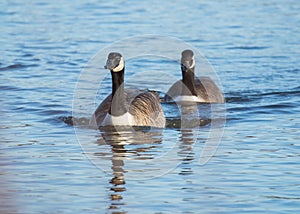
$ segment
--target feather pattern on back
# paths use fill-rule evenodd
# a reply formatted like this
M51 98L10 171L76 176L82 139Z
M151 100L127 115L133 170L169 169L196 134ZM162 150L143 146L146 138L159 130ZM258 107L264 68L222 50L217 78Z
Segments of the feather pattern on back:
M224 103L224 98L222 93L218 87L211 78L207 77L195 77L195 88L197 93L197 97L207 103ZM182 80L179 80L173 84L168 91L165 97L165 101L171 101L177 97L182 95L181 93L183 87L187 88L186 87ZM192 94L189 95L192 96Z
M125 89L124 92L125 102L127 110L134 118L134 124L129 124L127 125L144 126L151 126L163 128L165 125L165 119L162 108L159 102L159 98L155 94L145 90L129 89ZM93 115L93 124L98 126L103 126L103 122L111 107L112 101L112 94L106 97L102 103L98 107Z

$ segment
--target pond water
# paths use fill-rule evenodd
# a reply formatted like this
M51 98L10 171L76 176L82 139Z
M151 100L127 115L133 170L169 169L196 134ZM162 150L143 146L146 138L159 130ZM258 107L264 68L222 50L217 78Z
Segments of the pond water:
M111 1L101 2L93 0L87 1L17 1L0 1L1 36L0 41L1 136L0 153L0 213L212 213L298 213L300 209L300 46L300 4L297 0L261 2L257 0L249 1L209 1L169 2ZM90 113L110 91L111 84L109 75L101 80L101 88L96 71L83 85L79 85L88 65L95 56L108 57L100 51L127 38L138 37L142 35L157 35L183 41L203 54L215 70L211 75L223 89L227 105L197 105L200 126L182 126L183 118L177 105L162 103L169 124L165 129L102 131L89 128L84 125ZM141 57L128 59L126 78L128 86L143 87L160 91L175 79L180 78L179 53L176 59L157 57ZM74 115L78 89L85 89L83 93L79 93L81 102L79 115ZM76 127L65 122L73 115L82 123ZM144 53L143 45L145 41L140 39L140 44L131 47L135 51ZM156 72L172 72L172 77L150 75ZM90 87L92 83L100 87ZM189 125L194 121L187 120Z

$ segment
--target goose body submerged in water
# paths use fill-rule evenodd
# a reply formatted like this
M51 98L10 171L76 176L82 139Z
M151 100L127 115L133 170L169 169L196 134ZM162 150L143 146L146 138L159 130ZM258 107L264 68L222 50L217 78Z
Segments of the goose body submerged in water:
M181 62L182 80L179 80L172 85L165 96L164 100L168 102L172 101L181 102L188 102L211 103L224 103L225 101L223 94L221 91L211 78L207 77L195 77L194 68L195 70L195 62L194 55L193 51L189 50L184 50L182 53Z
M125 63L123 58L120 53L113 52L108 55L108 57L105 68L110 70L112 78L112 93L104 99L102 103L98 107L92 116L91 124L98 127L109 126L146 126L164 128L165 126L165 119L163 111L157 95L146 90L130 89L124 89L124 77Z

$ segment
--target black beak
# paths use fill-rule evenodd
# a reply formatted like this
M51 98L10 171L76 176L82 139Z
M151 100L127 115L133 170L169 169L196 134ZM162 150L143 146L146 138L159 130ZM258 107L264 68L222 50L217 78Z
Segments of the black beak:
M113 62L113 60L110 60L108 59L105 66L103 67L106 69L112 70L113 69L116 67Z

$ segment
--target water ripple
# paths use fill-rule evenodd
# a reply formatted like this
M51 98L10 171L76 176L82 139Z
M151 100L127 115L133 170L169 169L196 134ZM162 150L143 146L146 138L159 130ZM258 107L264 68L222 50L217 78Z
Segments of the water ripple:
M263 93L258 91L235 92L230 93L227 95L226 96L226 102L231 103L239 103L252 102L258 100L260 100L266 98L278 99L282 97L299 97L300 93L300 87L299 87L294 88L294 89L286 91L277 91L267 92Z
M63 0L58 3L54 1L16 1L0 1L1 36L0 85L1 94L0 119L1 123L0 166L0 213L215 213L299 213L300 96L299 71L300 5L298 0L244 1L189 1L153 1L133 2ZM87 128L90 118L72 118L72 101L78 76L83 66L103 47L126 37L147 34L171 35L184 40L207 56L214 66L226 93L226 124L221 143L215 154L206 165L199 166L199 157L204 146L209 145L211 127L215 121L210 121L215 114L200 108L200 122L191 118L191 125L200 123L200 127L181 129L181 112L176 105L162 104L168 120L167 126L161 134L144 133L136 134L125 133L121 135ZM147 57L127 61L128 75L138 71L150 70L149 76L139 76L126 83L156 89L163 84L163 75L150 80L153 71L160 71L180 76L180 66L178 62ZM136 173L141 175L153 169L166 169L168 164L177 164L176 169L164 171L163 175L154 179L138 180L128 178ZM88 146L90 157L98 161L111 175L91 164L82 148L83 143ZM100 95L110 93L111 81L104 83L94 102L101 102ZM149 161L162 157L154 168L148 168ZM93 76L85 82L88 89L93 81ZM173 151L166 165L164 155ZM136 51L143 53L140 46L135 46ZM73 122L81 126L74 131ZM197 69L202 69L202 64L198 62ZM81 94L85 97L91 94ZM101 66L106 62L99 62Z
M271 47L265 46L234 46L232 47L227 47L227 49L231 49L235 50L233 49L242 50L262 50L270 48Z
M32 67L36 67L40 65L36 64L32 64L26 65L18 63L15 64L6 66L7 67L0 67L0 71L3 71L12 70L25 68Z

